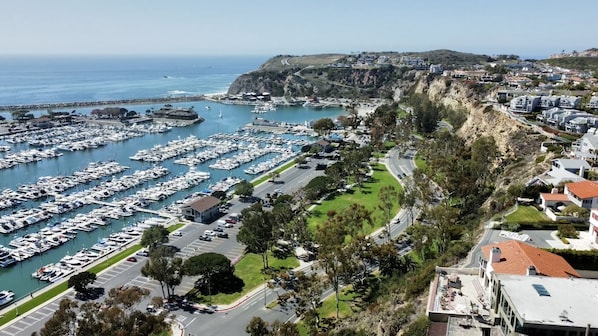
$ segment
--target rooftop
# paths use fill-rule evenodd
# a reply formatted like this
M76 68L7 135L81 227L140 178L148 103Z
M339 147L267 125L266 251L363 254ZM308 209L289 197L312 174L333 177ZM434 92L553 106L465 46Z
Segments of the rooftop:
M500 262L492 263L492 267L497 274L526 275L529 266L534 266L538 274L553 277L580 277L579 273L562 257L557 255L516 240L508 241L484 246L481 248L486 260L490 261L490 252L493 247L499 247L501 254Z
M503 289L503 294L509 297L519 315L523 318L526 323L585 328L588 324L596 325L596 317L595 308L598 304L598 280L573 278L568 279L538 276L527 276L502 274L497 276Z
M570 193L575 195L581 199L588 199L598 197L598 183L591 181L579 181L581 182L576 182L565 184Z
M543 199L547 201L555 201L568 202L570 201L567 195L566 194L556 193L542 193L540 194Z
M213 207L219 205L220 201L218 198L210 196L206 196L190 202L184 205L184 207L190 207L195 210L199 212L202 212L207 210Z

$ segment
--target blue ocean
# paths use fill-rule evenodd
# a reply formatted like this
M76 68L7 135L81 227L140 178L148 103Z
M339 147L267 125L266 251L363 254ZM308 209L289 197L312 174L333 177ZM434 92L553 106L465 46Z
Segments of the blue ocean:
M13 105L114 100L222 93L226 92L231 83L241 74L257 69L269 57L134 57L0 57L0 105ZM251 122L256 115L251 113L252 106L228 105L204 101L171 104L187 108L192 106L206 120L202 123L184 127L173 128L172 132L151 134L121 142L112 142L102 147L81 151L66 152L59 158L18 165L12 168L0 170L0 190L9 189L15 190L23 184L35 183L41 176L70 175L85 168L91 162L116 161L131 168L117 176L132 174L136 170L148 169L151 164L129 159L138 151L192 135L204 139L216 133L234 133L241 127ZM15 291L17 299L49 284L30 277L31 273L44 265L58 261L67 254L72 254L84 247L90 247L100 239L140 220L141 214L117 220L92 232L80 232L74 240L8 268L0 268L0 288ZM325 117L335 118L344 112L341 108L314 110L302 107L278 107L276 111L258 115L268 120L295 123L302 123ZM249 179L257 177L243 172L251 163L229 170L210 169L207 164L196 165L196 170L210 172L211 178L193 189L177 193L162 202L152 204L150 208L158 209L220 180L231 176ZM49 221L29 226L10 234L0 235L0 245L8 246L11 240L29 233L36 232L47 225L65 219L55 217ZM174 164L172 159L159 164L169 169L169 178L180 175L188 170L187 166ZM142 113L148 110L161 108L160 104L124 105L122 107ZM9 145L12 152L31 149L27 143L10 143L0 139L0 145ZM22 203L21 208L35 208L45 199L37 202L29 201ZM67 217L91 211L89 207L63 215ZM93 108L76 108L77 114L88 114ZM8 214L20 208L11 208L0 211L0 215ZM0 112L7 120L12 118L10 112ZM36 117L48 111L31 111ZM165 179L159 179L143 186L148 187ZM272 155L267 155L257 161L270 159Z

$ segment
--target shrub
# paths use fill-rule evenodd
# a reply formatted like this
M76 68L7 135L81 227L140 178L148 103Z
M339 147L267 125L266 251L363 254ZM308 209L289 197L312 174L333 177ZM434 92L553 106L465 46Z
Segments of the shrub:
M579 234L575 227L571 224L560 224L562 225L558 225L558 235L561 239L566 238L578 238Z

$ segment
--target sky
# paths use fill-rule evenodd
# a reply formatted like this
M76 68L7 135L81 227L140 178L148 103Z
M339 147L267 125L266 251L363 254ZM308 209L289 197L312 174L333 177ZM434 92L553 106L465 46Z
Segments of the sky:
M597 0L419 0L415 1L393 0L303 0L299 1L271 0L102 0L92 1L70 0L20 0L1 2L0 7L0 55L255 55L272 56L281 54L300 55L327 53L347 53L365 51L392 51L403 52L445 49L489 55L514 54L526 58L545 58L553 53L598 47Z

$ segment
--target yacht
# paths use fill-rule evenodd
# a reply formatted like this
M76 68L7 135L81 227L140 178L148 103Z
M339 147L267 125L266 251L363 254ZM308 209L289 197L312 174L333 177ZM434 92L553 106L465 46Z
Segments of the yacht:
M0 290L0 306L3 306L8 304L14 300L14 293L11 291L6 290L2 290L1 292Z

